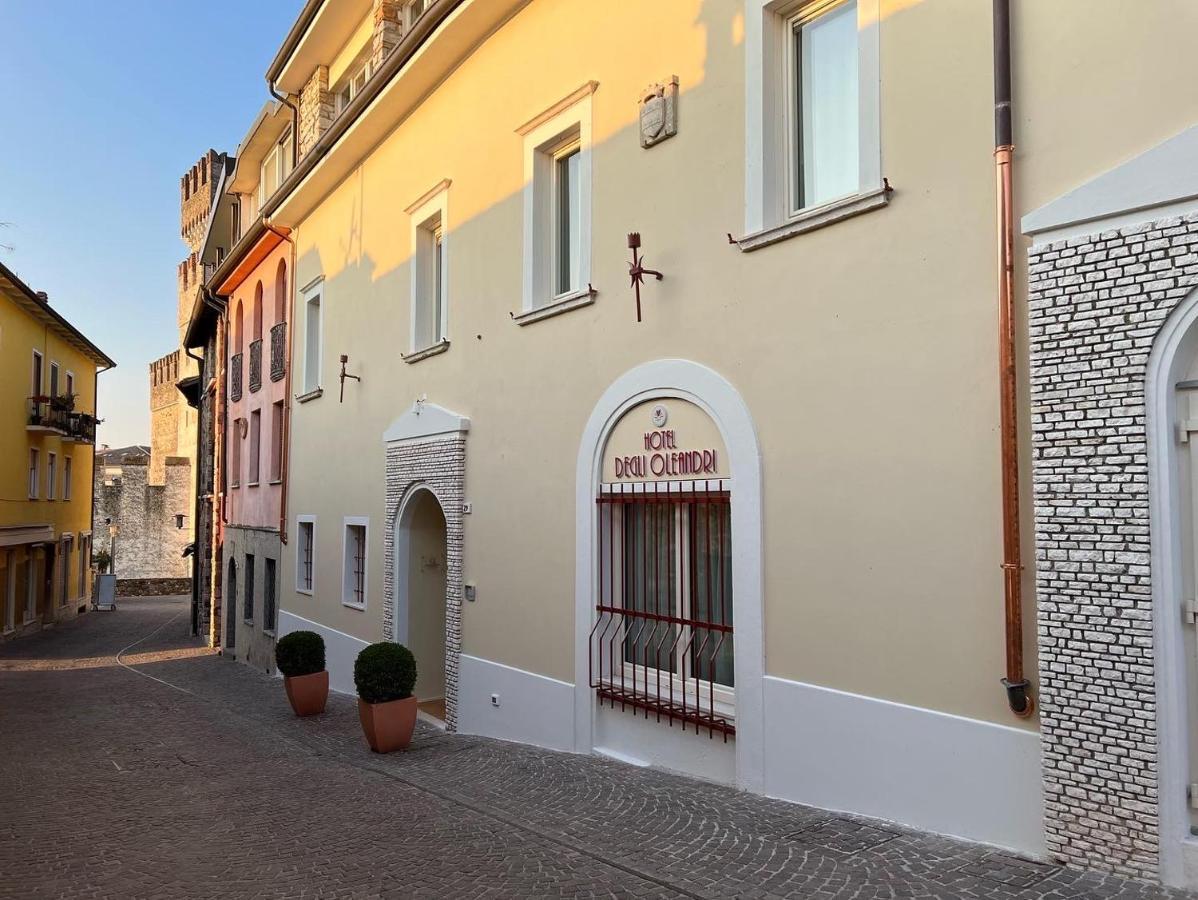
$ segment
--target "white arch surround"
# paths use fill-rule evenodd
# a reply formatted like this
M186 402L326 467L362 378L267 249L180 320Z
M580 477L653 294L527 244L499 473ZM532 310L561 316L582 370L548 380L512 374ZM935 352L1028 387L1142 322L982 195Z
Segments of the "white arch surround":
M670 398L685 400L704 410L718 427L728 454L733 486L731 497L731 528L736 542L732 562L736 700L736 785L757 793L764 791L764 646L763 629L764 605L762 474L760 446L749 409L734 386L712 369L685 359L663 359L640 364L615 380L599 398L582 433L576 471L575 708L574 735L577 750L588 753L594 746L596 700L589 684L588 661L589 636L593 621L598 565L595 535L595 500L602 475L602 453L612 428L630 408L649 399Z
M1186 790L1189 780L1185 708L1188 701L1184 659L1185 636L1178 611L1184 598L1182 567L1186 560L1179 542L1182 531L1179 498L1179 478L1172 404L1175 386L1198 351L1198 290L1192 292L1171 312L1158 333L1148 360L1145 384L1151 548L1152 595L1157 693L1156 721L1158 734L1160 871L1162 881L1171 885L1198 886L1198 840L1189 834Z

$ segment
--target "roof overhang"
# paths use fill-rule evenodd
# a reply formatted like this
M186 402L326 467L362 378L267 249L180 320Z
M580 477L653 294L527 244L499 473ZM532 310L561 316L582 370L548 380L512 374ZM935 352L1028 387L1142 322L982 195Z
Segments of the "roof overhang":
M201 393L200 386L200 380L199 376L193 375L181 379L176 382L176 388L192 408L199 408Z
M291 113L284 105L276 101L268 101L263 107L237 149L237 158L240 164L224 190L235 193L249 193L256 190L259 182L261 164L282 135L291 121Z
M261 213L294 228L375 147L419 106L441 81L529 0L437 0L389 55L363 89L297 165L286 181L265 204Z
M290 234L290 229L268 227L259 220L253 229L247 232L246 237L251 239L247 246L238 252L238 256L229 258L235 260L229 268L222 266L215 275L213 292L220 297L227 298L247 279L251 276L256 269Z
M95 362L97 366L106 369L114 368L116 363L88 339L8 268L0 262L0 292L33 317L45 323L69 344Z
M1024 216L1021 222L1022 232L1041 244L1181 214L1198 210L1198 124L1081 185L1073 190Z
M308 0L267 71L267 79L277 90L297 95L318 65L327 64L336 56L363 18L372 10L372 0Z

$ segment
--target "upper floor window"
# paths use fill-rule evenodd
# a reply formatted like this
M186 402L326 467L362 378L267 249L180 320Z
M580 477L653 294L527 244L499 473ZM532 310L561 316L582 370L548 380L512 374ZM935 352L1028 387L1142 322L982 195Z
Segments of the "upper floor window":
M519 129L525 140L524 313L581 299L590 300L591 161L591 95L597 85L592 81Z
M28 488L28 495L30 499L37 499L39 496L40 480L40 460L38 448L30 448L29 453Z
M350 65L346 73L340 80L333 90L336 115L340 115L363 89L373 73L373 69L371 56L372 46L368 43L356 61Z
M746 238L740 242L743 249L753 249L755 233L779 228L788 232L771 236L773 240L844 218L846 213L860 212L885 203L880 160L878 37L878 0L751 0L746 32L747 92ZM831 207L840 214L819 219Z
M44 359L42 354L35 349L32 353L31 386L31 394L34 396L41 396L43 388L43 367Z
M262 282L258 281L255 288L252 309L253 331L253 341L258 341L262 339L263 335L263 312L262 307L263 289Z
M229 443L229 475L231 487L236 488L240 486L241 470L241 458L242 424L244 420L234 418L230 424Z
M55 398L59 396L60 375L60 368L58 363L52 361L50 365L50 382L49 389L51 398Z
M431 6L432 0L409 0L404 7L404 21L405 31L411 28L415 23L428 9Z
M248 485L253 486L259 485L260 471L261 427L261 410L253 410L250 415L249 434L249 464Z
M788 157L790 165L790 204L793 212L857 192L859 185L859 118L857 2L850 0L830 5L808 4L788 21L790 30L788 66L791 95L787 108L791 141Z
M48 463L47 472L47 493L46 498L52 500L56 500L57 484L57 455L53 452L49 452L47 458Z
M270 473L270 479L273 484L282 481L283 455L284 407L284 403L281 399L272 404L271 436L270 441L271 450Z
M260 166L259 193L259 205L264 204L285 180L293 168L292 137L291 126L288 126L281 137L272 147Z
M66 386L65 391L66 395L72 398L76 397L75 386L75 380L72 372L68 371L65 375L65 382Z
M72 500L73 461L71 456L65 456L63 461L64 465L63 476L63 500Z
M321 389L320 373L322 350L322 323L321 300L323 283L318 281L304 291L304 305L305 309L304 324L305 328L303 385L304 393L310 393Z
M436 348L446 343L448 326L446 237L447 219L448 183L447 179L407 209L412 221L412 297L410 350L415 353Z

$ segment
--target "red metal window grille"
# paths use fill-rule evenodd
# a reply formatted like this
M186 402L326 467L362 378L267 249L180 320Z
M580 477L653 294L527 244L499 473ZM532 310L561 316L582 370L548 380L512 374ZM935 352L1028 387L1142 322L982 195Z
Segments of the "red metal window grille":
M354 577L353 590L355 603L364 604L365 600L364 594L365 560L365 528L361 526L352 526L354 539Z
M735 733L730 494L722 481L605 485L598 498L598 602L589 644L590 684L602 701L673 723L727 736Z

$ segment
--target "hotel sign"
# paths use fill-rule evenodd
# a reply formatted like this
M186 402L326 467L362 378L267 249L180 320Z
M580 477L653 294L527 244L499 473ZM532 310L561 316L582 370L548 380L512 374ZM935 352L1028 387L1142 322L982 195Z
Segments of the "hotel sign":
M729 477L726 453L718 430L707 414L693 404L679 400L660 400L640 404L627 412L613 430L604 452L603 479L606 483L717 479Z

